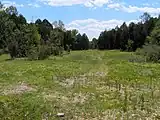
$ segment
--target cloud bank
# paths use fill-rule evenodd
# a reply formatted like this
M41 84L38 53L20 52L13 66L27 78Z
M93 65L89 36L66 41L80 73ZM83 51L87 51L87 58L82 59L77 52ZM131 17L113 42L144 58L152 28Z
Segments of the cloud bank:
M45 4L52 6L66 6L79 5L83 5L87 7L102 7L104 5L113 2L110 0L39 0L39 1L44 3Z
M110 4L106 6L110 9L114 9L118 11L128 12L129 13L140 12L144 13L145 12L152 14L160 14L160 8L148 7L143 7L131 6L133 5L126 6L122 4L118 3L112 3L114 4Z
M124 20L117 20L115 19L103 21L94 19L87 19L83 20L77 20L73 21L70 23L66 25L66 28L70 30L73 29L77 29L81 34L86 33L88 36L90 40L95 37L96 38L98 38L100 34L100 32L104 31L106 28L107 30L117 27L115 26L119 26L123 24ZM130 24L128 23L133 22L137 23L140 20L133 20L129 21L126 21L126 24Z
M19 7L24 7L24 5L22 4L17 4L16 2L12 1L2 1L2 4L6 7L12 6Z

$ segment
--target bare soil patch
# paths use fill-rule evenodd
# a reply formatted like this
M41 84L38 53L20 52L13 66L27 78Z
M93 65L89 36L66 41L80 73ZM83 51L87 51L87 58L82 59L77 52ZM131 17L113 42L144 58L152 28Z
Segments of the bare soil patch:
M12 85L8 87L7 86L7 90L6 88L3 92L4 95L17 94L22 94L26 92L31 92L36 91L36 89L31 87L31 86L25 83L21 83L17 85Z

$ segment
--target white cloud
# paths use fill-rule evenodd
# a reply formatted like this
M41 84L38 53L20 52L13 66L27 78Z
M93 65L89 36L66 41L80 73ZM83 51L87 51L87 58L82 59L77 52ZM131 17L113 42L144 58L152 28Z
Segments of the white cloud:
M105 21L102 21L94 19L86 19L84 20L77 20L73 21L65 26L67 27L65 28L70 29L77 29L81 34L86 33L88 36L90 40L95 37L98 38L100 34L100 32L104 31L106 29L111 29L116 27L117 26L123 25L121 24L125 21L123 20L118 20L114 19ZM130 21L126 21L127 26L130 22L138 22L138 20L132 20Z
M152 6L148 3L144 3L141 5L146 6Z
M45 4L52 6L68 6L77 5L81 5L81 4L86 6L87 7L96 7L94 6L99 7L100 7L106 4L111 3L111 0L38 0L44 3Z
M108 6L108 8L112 9L119 10L130 13L139 12L144 12L142 13L147 12L151 14L160 14L160 8L148 7L144 7L130 6L132 5L126 6L122 4L117 3L113 3L113 4L106 5Z
M41 6L35 3L33 4L34 3L30 3L27 5L33 7L37 8L41 7Z
M22 4L17 4L16 2L12 1L2 1L2 5L3 3L5 7L13 6L18 7L24 7L24 5Z

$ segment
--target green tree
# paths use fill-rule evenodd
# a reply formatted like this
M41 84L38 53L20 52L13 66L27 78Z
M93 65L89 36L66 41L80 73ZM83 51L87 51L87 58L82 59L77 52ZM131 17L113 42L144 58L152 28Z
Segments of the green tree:
M126 46L128 42L129 37L129 33L128 28L125 22L124 22L122 26L119 28L122 30L120 38L120 49L123 51L127 49Z
M37 19L35 23L38 28L39 34L40 34L42 39L42 43L44 43L48 42L50 38L50 34L53 29L53 27L51 23L46 19L45 18L42 22L40 19Z
M160 20L159 18L158 22L157 22L155 27L151 33L151 36L149 37L148 38L151 44L155 44L160 45Z
M1 2L0 0L0 11L3 10L4 7L2 3Z
M9 19L7 15L4 10L0 10L0 49L5 49L3 48L7 47L5 35L6 27L7 29L7 24L6 24Z
M126 46L128 52L129 50L129 52L133 51L133 49L134 41L129 39L127 45Z
M73 43L73 50L81 50L81 46L80 42L82 37L80 33L78 34L77 34L74 42Z
M53 28L58 28L64 31L65 31L64 23L60 20L59 21L55 21L51 24L55 27Z
M150 20L151 17L150 14L149 15L146 11L142 16L140 16L142 22L144 22L144 23Z
M90 48L93 49L98 49L98 40L95 38L93 38L90 44Z
M88 50L89 48L89 40L86 34L84 33L81 38L80 43L81 49L84 50Z
M64 39L64 49L66 50L70 48L73 42L72 35L71 31L69 30L68 30L63 34L65 34Z
M18 13L17 8L13 6L9 6L9 7L5 9L5 12L10 15L16 15L17 17Z
M52 30L51 33L50 42L56 46L63 46L64 39L65 35L64 37L65 34L64 31L58 28L56 28Z

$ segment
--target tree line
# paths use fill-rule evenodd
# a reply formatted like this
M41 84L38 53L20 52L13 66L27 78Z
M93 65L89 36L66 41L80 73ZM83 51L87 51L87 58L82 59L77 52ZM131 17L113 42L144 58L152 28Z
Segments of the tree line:
M28 57L32 59L44 59L51 55L61 55L65 49L69 53L70 49L75 50L88 50L89 48L89 40L86 34L81 35L76 29L72 30L66 30L64 26L64 24L61 20L51 23L46 19L42 20L38 18L35 22L27 23L27 22L26 18L21 14L19 14L15 6L10 6L6 8L0 3L0 53L9 53L12 59L19 57Z
M107 50L118 49L124 51L135 51L139 48L141 48L146 44L155 44L160 45L160 30L159 26L160 16L156 18L152 17L147 13L144 13L141 17L141 21L137 23L132 22L128 25L124 22L120 27L118 26L115 28L110 30L106 30L100 33L99 39L94 38L90 41L85 33L81 35L76 29L70 30L66 30L64 23L61 20L51 23L46 19L42 20L38 19L34 22L28 23L26 19L23 15L18 13L17 9L13 6L5 7L0 3L0 54L5 53L9 53L12 59L20 57L27 57L30 59L44 59L52 55L62 55L64 51L70 52L70 50L83 50L94 49Z
M128 25L124 22L119 28L118 26L115 28L110 30L106 30L102 32L101 33L98 39L94 38L91 43L91 48L96 49L105 50L105 49L109 50L114 49L119 49L123 51L136 51L138 47L139 48L140 48L147 42L147 38L151 35L151 33L156 26L156 22L157 23L159 19L160 21L160 15L158 18L154 18L149 15L148 13L144 13L141 17L141 21L137 23L138 24L132 22L127 26Z

